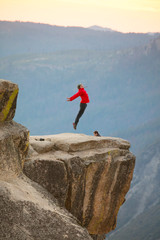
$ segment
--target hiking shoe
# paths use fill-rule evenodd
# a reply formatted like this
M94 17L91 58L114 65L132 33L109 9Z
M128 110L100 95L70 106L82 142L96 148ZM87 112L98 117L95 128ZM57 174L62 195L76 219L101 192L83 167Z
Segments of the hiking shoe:
M73 127L76 131L76 125L77 124L73 123Z

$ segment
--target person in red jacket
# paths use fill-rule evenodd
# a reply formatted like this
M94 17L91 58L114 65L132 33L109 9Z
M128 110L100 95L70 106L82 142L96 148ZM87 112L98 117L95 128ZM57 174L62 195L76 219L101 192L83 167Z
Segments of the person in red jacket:
M76 131L76 128L80 118L83 114L87 106L87 103L89 103L89 98L87 92L85 90L83 85L81 84L80 84L76 87L78 88L78 92L76 94L69 98L67 98L67 101L72 101L78 97L80 96L81 97L80 108L79 112L78 113L74 123L73 122L73 127Z

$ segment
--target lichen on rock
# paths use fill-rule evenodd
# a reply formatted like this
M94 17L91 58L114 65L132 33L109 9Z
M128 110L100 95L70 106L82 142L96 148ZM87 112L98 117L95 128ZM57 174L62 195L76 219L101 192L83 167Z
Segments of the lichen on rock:
M15 114L17 98L19 89L18 90L18 85L13 83L12 82L0 79L0 122L9 121L13 119Z

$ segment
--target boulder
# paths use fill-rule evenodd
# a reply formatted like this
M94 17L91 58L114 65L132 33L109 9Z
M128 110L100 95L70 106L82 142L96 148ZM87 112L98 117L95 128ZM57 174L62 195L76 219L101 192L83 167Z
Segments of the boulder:
M125 196L129 189L133 174L135 163L135 156L129 151L130 145L128 141L118 138L89 136L82 134L76 134L67 133L63 134L60 134L48 136L30 136L30 145L32 151L24 165L24 172L27 176L47 189L52 195L58 199L60 204L65 207L70 212L79 220L82 226L86 227L90 234L95 235L101 235L107 233L116 227L116 221L118 212L120 207L125 201Z
M90 240L92 239L89 235L86 229L82 228L77 222L76 218L75 218L64 209L58 206L55 199L46 191L41 187L37 184L33 182L23 175L18 177L8 176L4 179L0 178L0 207L1 211L0 218L0 239L4 239L8 240L12 239L17 240L57 240Z
M13 121L2 123L0 125L0 175L4 175L9 172L11 172L17 175L18 176L21 172L22 174L22 169L26 155L27 155L29 143L29 131L23 126Z
M12 82L0 79L0 123L6 121L10 121L14 118L16 107L17 98L19 89L18 90L18 85L13 83Z
M34 181L38 183L50 192L55 198L59 200L59 204L64 207L66 202L69 184L68 181L68 176L66 166L64 162L60 160L56 159L50 154L44 154L41 156L36 156L31 160L27 160L25 163L24 169L24 173Z

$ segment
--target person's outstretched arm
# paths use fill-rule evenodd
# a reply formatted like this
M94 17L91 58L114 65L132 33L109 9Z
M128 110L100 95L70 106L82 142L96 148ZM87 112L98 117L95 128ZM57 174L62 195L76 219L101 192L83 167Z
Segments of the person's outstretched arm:
M72 96L73 97L67 98L67 101L72 101L81 95L80 94L78 91L77 93Z

